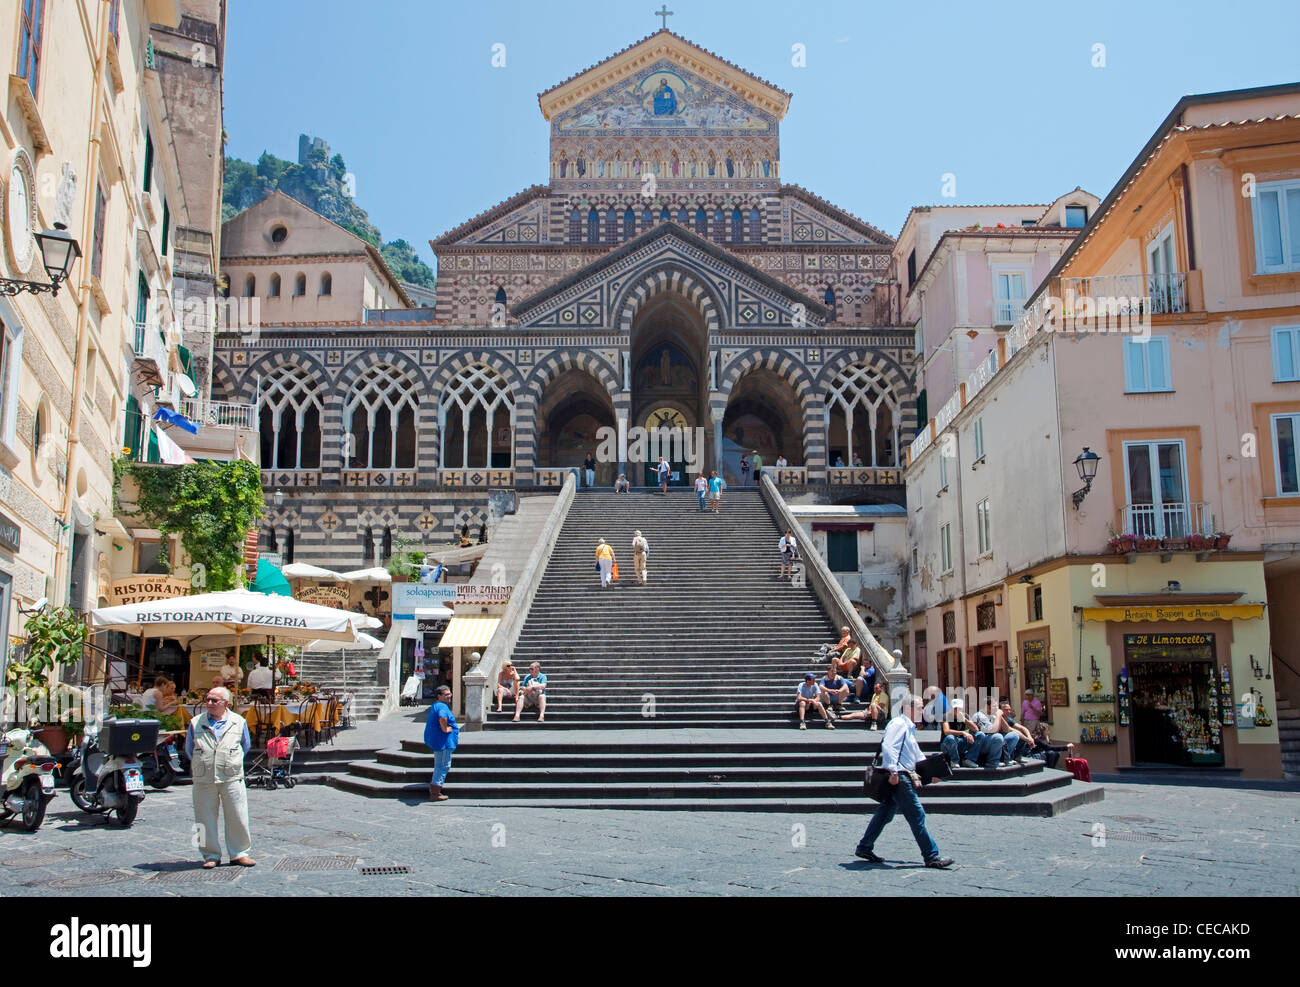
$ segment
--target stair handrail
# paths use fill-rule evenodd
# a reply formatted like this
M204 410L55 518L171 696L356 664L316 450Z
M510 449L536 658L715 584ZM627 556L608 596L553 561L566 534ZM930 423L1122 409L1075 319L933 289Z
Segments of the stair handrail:
M800 553L808 583L834 620L837 627L848 626L855 640L861 643L880 676L890 684L888 690L894 707L910 689L910 674L901 662L883 648L864 623L826 562L816 550L808 550ZM761 479L760 492L769 509L776 515L780 526L803 537L803 529L770 477L771 471L764 471Z
M492 687L504 662L512 656L535 595L576 494L576 476L572 472L567 474L560 493L512 591L511 596L492 639L478 663L463 675L465 730L477 730L483 727L494 689Z
M1298 671L1287 661L1274 651L1271 651L1271 655L1274 661L1279 662L1291 671L1295 675L1300 679L1300 671Z

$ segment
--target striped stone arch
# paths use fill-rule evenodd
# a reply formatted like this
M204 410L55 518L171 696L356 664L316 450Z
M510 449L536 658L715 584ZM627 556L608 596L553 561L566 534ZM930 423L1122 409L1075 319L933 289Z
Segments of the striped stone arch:
M238 400L251 403L256 399L258 378L264 378L285 365L297 367L318 378L325 393L331 394L334 388L330 373L321 362L305 352L293 350L280 350L266 353L250 364L244 372L238 385L234 385L224 364L214 360L213 379L231 380L227 393L238 394Z
M588 351L580 350L563 350L553 352L537 364L528 379L517 406L517 423L515 437L515 461L518 481L531 484L537 461L537 410L548 386L566 371L577 370L589 374L605 387L616 417L626 417L631 395L623 391L617 374L604 359Z
M780 349L753 349L733 361L723 370L718 389L725 398L739 380L749 372L760 369L771 370L790 384L801 401L805 404L815 390L814 379L801 362L787 352Z
M553 352L537 364L529 375L526 386L521 396L520 406L527 402L535 408L540 402L547 386L562 374L570 370L585 371L604 385L612 402L617 406L622 390L616 373L607 362L589 351L577 350L562 350Z
M213 359L211 363L211 380L214 390L219 389L225 400L238 403L242 399L243 385L229 371L223 363ZM250 378L246 375L241 379L245 383L249 382ZM255 376L250 379L255 389L256 378Z
M903 451L914 436L918 426L914 377L885 352L873 349L851 349L841 351L825 363L818 378L817 396L824 399L827 391L846 368L855 365L863 365L878 372L896 398L900 413L899 430L899 448L894 452L901 464ZM821 418L814 440L820 442L821 468L826 469L827 441L825 418ZM812 466L812 453L810 452L808 465Z
M759 369L769 370L789 383L799 401L802 412L802 440L803 462L794 462L796 466L809 464L814 453L820 448L823 464L825 456L824 438L818 447L818 436L823 427L823 416L819 400L820 394L814 383L813 376L801 362L781 349L755 349L747 352L726 367L719 382L719 397L710 397L711 412L717 422L723 420L732 389L746 374Z
M430 429L426 425L428 398L428 377L415 359L402 350L384 349L357 354L343 366L329 391L322 423L322 467L326 469L344 469L344 407L349 393L360 375L377 364L388 364L410 377L417 388L416 443L416 470L427 467L426 452Z
M664 264L660 260L644 273L630 275L621 295L613 304L614 322L620 332L628 336L637 312L649 301L661 293L673 292L683 295L694 305L703 317L709 337L713 337L721 327L723 304L701 276L677 264Z

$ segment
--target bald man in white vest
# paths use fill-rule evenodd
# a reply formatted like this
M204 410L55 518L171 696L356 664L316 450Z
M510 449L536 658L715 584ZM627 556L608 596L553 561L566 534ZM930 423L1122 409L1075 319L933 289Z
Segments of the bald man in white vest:
M249 855L251 844L243 766L244 756L251 748L251 738L245 719L229 709L230 692L223 686L208 691L205 711L190 721L186 741L186 751L191 761L193 801L199 844L204 857L203 868L214 868L220 863L221 855L218 837L218 814L221 809L225 820L226 844L232 863L251 867L256 863Z

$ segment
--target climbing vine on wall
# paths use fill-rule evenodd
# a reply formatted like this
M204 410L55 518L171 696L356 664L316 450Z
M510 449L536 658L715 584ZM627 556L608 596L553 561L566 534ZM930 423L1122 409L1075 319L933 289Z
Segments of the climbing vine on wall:
M208 461L178 466L157 466L118 459L115 463L115 476L120 486L122 476L131 475L139 489L138 504L140 516L165 537L179 534L182 546L190 560L195 588L204 591L229 590L237 585L237 570L243 561L245 536L265 513L259 469L252 462L240 461L221 463Z

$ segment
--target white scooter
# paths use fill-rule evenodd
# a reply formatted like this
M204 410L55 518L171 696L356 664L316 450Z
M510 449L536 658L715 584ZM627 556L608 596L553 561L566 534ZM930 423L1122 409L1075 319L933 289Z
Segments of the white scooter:
M76 805L83 811L96 813L113 810L122 827L128 827L134 822L140 802L144 799L144 772L138 754L153 751L157 745L158 720L123 720L105 719L102 725L88 721L83 734L83 740L69 767L69 794ZM101 734L106 738L103 747L98 743Z
M32 731L21 727L8 731L0 742L0 755L3 759L3 769L0 776L0 821L20 814L23 827L30 832L38 830L44 819L48 803L55 795L54 776L57 766L57 760L50 755L47 748L36 740Z

